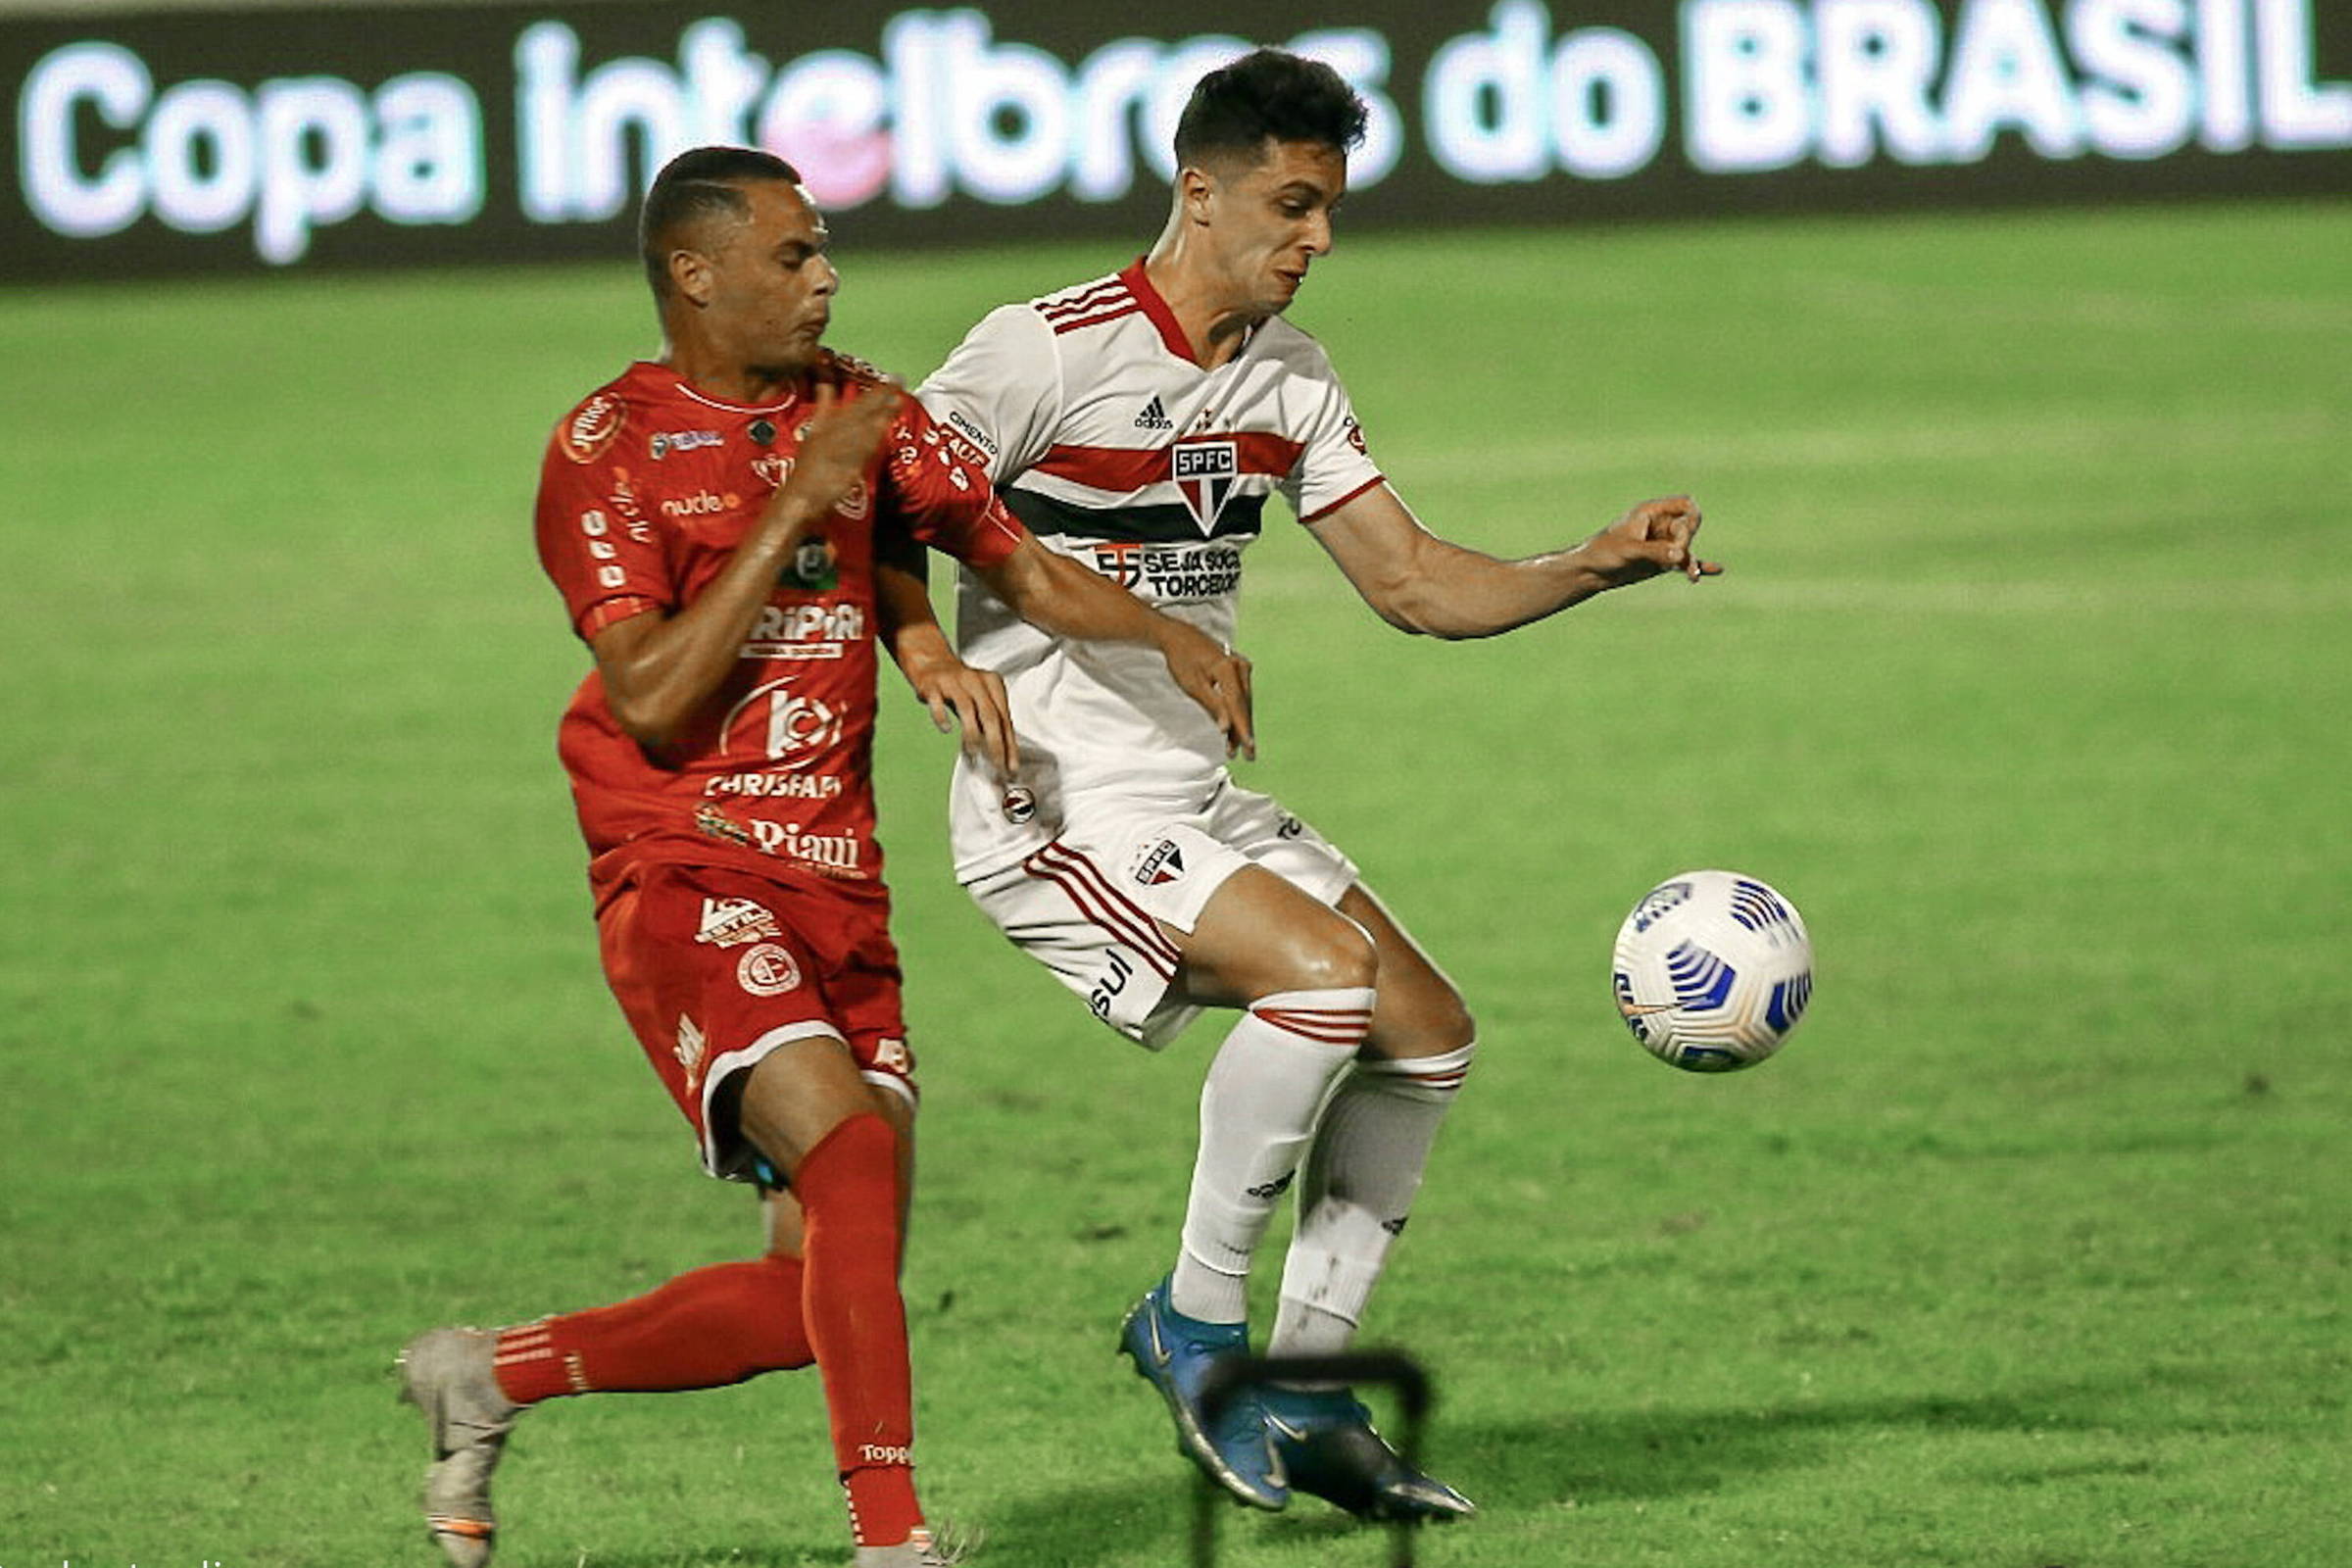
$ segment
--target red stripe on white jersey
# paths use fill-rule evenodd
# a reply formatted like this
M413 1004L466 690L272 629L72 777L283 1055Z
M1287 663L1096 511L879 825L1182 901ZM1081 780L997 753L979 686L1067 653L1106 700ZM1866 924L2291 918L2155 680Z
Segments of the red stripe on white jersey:
M1086 858L1056 841L1036 852L1022 864L1027 874L1059 886L1084 918L1138 954L1164 980L1173 979L1182 954L1161 935L1153 918L1120 895Z
M1142 313L1141 308L1130 301L1078 318L1054 320L1051 327L1057 336Z
M1172 479L1172 461L1168 455L1175 444L1138 449L1055 443L1034 466L1032 469L1108 492L1131 492ZM1304 446L1270 432L1237 432L1186 438L1184 445L1229 441L1235 446L1238 473L1286 477L1296 466Z
M1117 302L1133 302L1133 297L1124 278L1113 276L1088 287L1041 302L1035 309L1051 319L1083 313Z

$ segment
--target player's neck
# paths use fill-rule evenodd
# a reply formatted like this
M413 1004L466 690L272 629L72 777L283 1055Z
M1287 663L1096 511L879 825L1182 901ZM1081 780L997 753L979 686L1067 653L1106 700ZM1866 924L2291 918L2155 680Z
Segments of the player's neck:
M1190 345L1197 363L1208 369L1230 361L1240 350L1251 330L1264 319L1264 313L1238 299L1230 286L1184 246L1181 231L1172 224L1145 260L1145 272L1153 289L1159 293Z
M782 400L796 387L806 370L756 366L688 338L665 342L658 361L677 373L693 389L718 401L758 407Z

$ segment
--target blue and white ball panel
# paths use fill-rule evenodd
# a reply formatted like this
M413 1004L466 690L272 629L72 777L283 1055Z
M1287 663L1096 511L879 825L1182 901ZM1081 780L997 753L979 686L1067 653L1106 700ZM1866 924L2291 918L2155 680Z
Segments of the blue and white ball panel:
M1769 885L1739 873L1705 869L1670 878L1640 900L1621 926L1614 952L1612 987L1630 1032L1654 1055L1688 1071L1720 1072L1745 1067L1771 1056L1801 1018L1813 989L1810 940L1793 906Z

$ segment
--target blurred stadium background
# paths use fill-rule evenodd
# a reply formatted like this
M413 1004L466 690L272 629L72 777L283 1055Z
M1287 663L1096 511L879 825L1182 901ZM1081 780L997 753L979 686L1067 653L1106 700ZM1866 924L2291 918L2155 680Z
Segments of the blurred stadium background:
M583 662L530 556L526 513L549 422L652 341L626 213L647 165L682 138L765 137L822 178L848 280L834 341L916 379L985 309L1123 263L1158 226L1160 130L1191 77L1244 38L1324 50L1382 106L1335 255L1296 312L1333 350L1387 471L1441 532L1510 555L1566 542L1644 494L1690 489L1730 576L1623 594L1492 645L1413 645L1377 626L1296 531L1270 527L1244 602L1271 787L1345 845L1472 995L1488 1045L1367 1338L1412 1348L1439 1380L1429 1457L1488 1513L1421 1545L1425 1564L1647 1568L2342 1568L2352 1093L2345 791L2352 742L2352 10L2328 0L1623 0L1585 4L1079 7L220 6L0 6L5 537L24 601L0 622L0 1566L424 1564L410 1498L421 1454L382 1368L410 1331L600 1301L752 1244L747 1204L700 1180L598 981L552 721ZM1188 1482L1109 1339L1174 1231L1203 1040L1148 1060L1098 1030L988 930L948 881L938 825L946 744L889 688L880 785L928 1101L909 1285L930 1495L992 1531L991 1563L1123 1568L1183 1560ZM814 1387L779 1379L692 1400L587 1401L525 1425L501 1494L514 1568L830 1564L838 1527ZM1666 872L1714 862L1764 874L1804 906L1822 956L1815 1010L1781 1059L1721 1082L1679 1077L1641 1054L1608 1007L1604 955L1623 907ZM1378 1561L1386 1544L1306 1508L1224 1525L1224 1561L1279 1568Z

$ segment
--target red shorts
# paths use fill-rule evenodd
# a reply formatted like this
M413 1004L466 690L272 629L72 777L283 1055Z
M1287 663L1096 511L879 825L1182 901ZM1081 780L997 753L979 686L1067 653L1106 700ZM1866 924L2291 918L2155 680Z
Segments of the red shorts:
M607 979L651 1063L697 1133L706 1171L732 1180L757 1180L759 1157L735 1128L728 1083L783 1045L817 1036L846 1042L864 1079L914 1100L913 1060L905 1041L899 960L887 928L887 901L832 898L725 868L655 863L629 870L608 894L598 911L601 955Z

